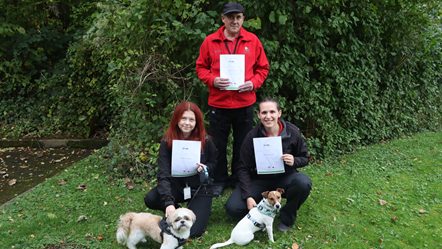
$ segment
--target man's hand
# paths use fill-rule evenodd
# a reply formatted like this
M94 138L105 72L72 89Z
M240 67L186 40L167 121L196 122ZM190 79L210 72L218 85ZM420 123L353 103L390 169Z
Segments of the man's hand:
M170 213L171 213L176 210L174 205L170 205L168 206L167 207L165 212L165 216L168 217Z
M247 207L250 211L253 207L257 206L257 205L255 201L252 197L248 197L250 198L247 198Z
M218 88L222 90L225 90L230 84L230 80L228 78L224 78L216 77L213 82L213 86L216 88Z
M244 92L248 92L253 90L254 88L254 86L252 82L250 81L246 81L246 82L238 87L238 91L241 93Z

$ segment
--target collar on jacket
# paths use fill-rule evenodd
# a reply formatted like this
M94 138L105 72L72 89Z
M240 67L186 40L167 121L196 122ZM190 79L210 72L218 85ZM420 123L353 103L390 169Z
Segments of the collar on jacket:
M283 127L283 129L279 135L282 138L280 139L290 138L291 136L291 134L290 129L287 128L287 124L282 118L278 118L278 120L282 123ZM267 137L265 130L265 129L262 123L261 122L257 125L259 125L259 131L261 136L263 137Z
M213 41L223 41L226 39L227 39L224 34L225 25L223 25L223 26L219 28L215 34L216 34L214 38L213 37ZM238 37L237 38L241 37L242 40L247 41L251 41L250 33L247 31L242 27L240 29L240 33Z

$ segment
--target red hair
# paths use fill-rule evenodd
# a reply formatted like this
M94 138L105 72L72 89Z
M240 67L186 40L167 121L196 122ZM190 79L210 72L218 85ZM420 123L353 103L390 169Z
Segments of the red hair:
M182 117L185 111L192 111L195 115L196 122L195 126L190 135L186 140L201 141L201 151L203 151L205 147L205 143L206 133L203 118L202 112L197 105L191 102L182 102L176 107L172 116L171 121L167 130L164 136L164 138L167 143L169 148L172 148L172 140L184 140L183 135L181 129L177 126Z

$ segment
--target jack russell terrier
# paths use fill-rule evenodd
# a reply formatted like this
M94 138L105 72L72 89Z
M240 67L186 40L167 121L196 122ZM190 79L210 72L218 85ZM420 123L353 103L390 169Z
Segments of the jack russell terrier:
M212 249L222 247L231 244L245 245L252 241L254 237L254 233L259 230L267 230L270 242L274 242L273 235L273 221L277 212L281 207L281 194L284 193L284 189L279 188L274 191L266 191L262 193L263 198L259 204L255 207L251 209L247 215L238 223L232 231L230 239L227 242L214 244L209 248Z

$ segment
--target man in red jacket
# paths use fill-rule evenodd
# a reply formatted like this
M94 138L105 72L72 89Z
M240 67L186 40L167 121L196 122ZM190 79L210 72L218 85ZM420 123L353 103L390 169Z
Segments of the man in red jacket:
M253 127L253 106L256 101L255 89L260 88L267 76L269 69L269 65L261 43L256 35L246 31L242 26L244 19L244 10L242 5L238 3L229 3L224 6L221 17L224 24L218 31L208 36L201 46L200 53L196 65L196 69L198 76L207 86L209 90L209 97L210 115L209 120L210 124L209 133L213 138L218 151L217 166L212 174L215 186L214 191L214 196L221 195L228 182L234 187L238 180L237 171L239 160L239 154L242 143L246 135ZM245 83L239 86L237 90L226 90L230 83L229 78L220 78L220 54L245 54ZM231 126L233 131L233 154L231 167L232 173L230 180L228 175L226 151Z

